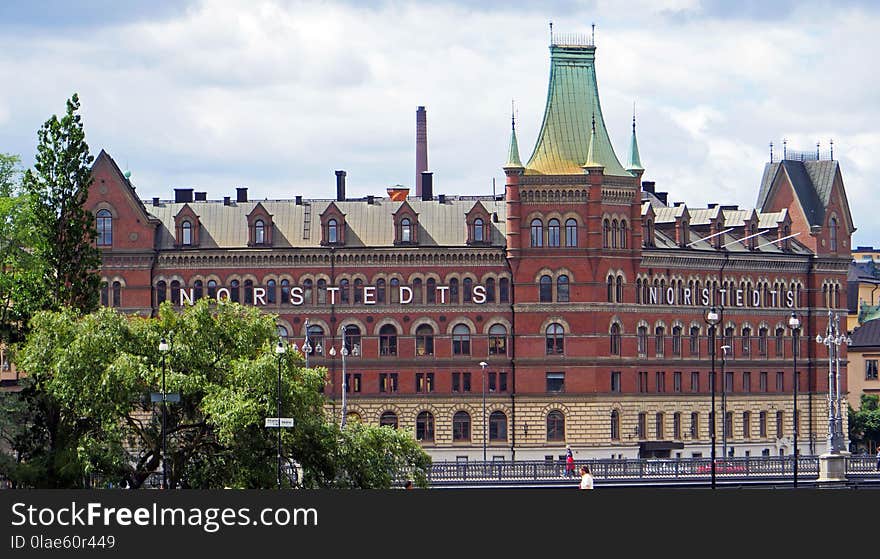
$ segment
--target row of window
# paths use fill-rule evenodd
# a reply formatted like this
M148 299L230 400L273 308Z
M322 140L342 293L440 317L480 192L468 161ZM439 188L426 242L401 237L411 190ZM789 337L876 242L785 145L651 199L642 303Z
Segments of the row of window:
M316 280L305 279L300 286L292 291L293 285L289 279L278 280L270 279L260 285L249 279L242 281L235 279L230 281L228 287L221 285L215 280L195 280L189 288L176 279L169 283L162 279L156 283L155 294L157 305L168 299L170 291L171 304L180 305L185 298L199 299L203 297L216 298L221 289L227 290L230 301L248 304L262 303L267 304L339 304L364 303L367 297L370 303L381 304L399 304L403 298L411 296L411 300L404 300L409 304L453 304L479 302L488 303L510 303L510 279L505 277L498 279L486 278L484 286L479 286L470 278L464 278L461 282L456 278L451 278L447 285L439 285L435 279L430 278L424 282L416 277L410 286L403 286L398 278L377 279L374 285L365 284L363 280L340 279L335 287L323 279ZM255 288L265 289L264 300L256 301ZM400 287L407 287L410 291L403 291ZM187 290L186 295L181 295L181 290ZM365 288L371 288L366 296Z
M682 412L676 412L672 414L671 432L667 432L667 421L665 413L659 412L654 415L653 435L655 439L662 440L670 436L673 440L710 438L713 420L710 412L705 423L706 431L701 433L701 418L698 412L690 413L687 434L683 433ZM559 442L565 440L565 415L560 410L552 410L545 416L545 434L547 442ZM457 442L472 442L472 419L467 411L457 411L452 418L452 441ZM488 441L506 442L508 436L508 418L504 412L495 410L488 416ZM416 438L422 442L433 442L435 438L435 417L430 411L422 411L416 415ZM757 433L753 433L752 412L745 411L739 414L739 434L744 441L751 438ZM633 434L626 437L644 440L649 438L647 412L639 412ZM619 410L612 410L609 420L610 438L613 442L621 440L621 416ZM768 438L768 423L772 412L758 411L757 434L758 438ZM737 432L734 428L735 412L726 412L723 423L724 436L734 438ZM398 415L390 410L382 413L380 417L380 425L397 429L399 425ZM786 431L785 412L776 410L774 436L781 439ZM355 412L349 415L350 420L361 420ZM795 421L800 422L800 413Z
M751 393L755 392L764 393L770 392L769 376L768 372L759 372L757 376L757 385L754 385L752 372L748 371L739 372L725 371L723 375L723 386L719 386L719 390L729 393ZM689 373L689 392L698 393L704 390L711 391L711 372L702 373L694 371ZM787 392L793 385L792 379L787 382L785 372L775 372L774 381L774 392ZM654 372L654 380L653 387L655 393L667 393L667 373L663 371ZM651 374L646 371L638 371L638 392L645 393L650 392L649 382ZM671 391L677 393L684 392L683 381L683 373L677 371L672 373L672 382ZM621 392L621 372L612 370L610 392ZM802 385L804 381L798 376L798 390L803 390ZM702 383L703 377L710 379Z
M738 356L746 359L753 358L753 341L756 340L758 357L768 357L769 339L769 328L761 325L755 338L751 326L743 326L738 335L734 326L726 326L720 336L721 348L717 352L719 358L732 359ZM699 326L691 325L687 342L689 356L696 357L700 355L700 339L706 339L707 353L711 351L712 336L704 338L700 334L701 330ZM653 336L653 352L656 357L664 357L667 349L666 326L659 325L654 327ZM675 324L672 328L671 343L671 354L675 357L683 357L683 327ZM645 324L637 327L637 353L641 356L647 356L649 345L649 329ZM610 355L621 355L621 326L617 323L613 323L610 330ZM773 352L776 357L784 357L784 343L786 336L785 327L776 326L773 339Z
M560 219L551 218L547 223L545 237L545 229L543 221L538 218L534 218L530 223L530 241L531 247L543 247L546 242L546 246L556 248L564 245L566 247L577 247L578 243L577 234L578 226L576 219L570 218L565 221L564 237L563 239Z
M487 392L508 392L508 372L487 372L485 378ZM421 372L414 375L414 389L416 393L430 393L436 391L436 378L434 372ZM472 377L470 372L451 372L451 389L453 393L467 393L472 392ZM376 376L378 381L377 388L379 393L393 393L399 391L399 373L380 373ZM346 393L359 393L363 392L364 375L360 373L347 373L346 378ZM482 390L482 385L477 385L477 391Z

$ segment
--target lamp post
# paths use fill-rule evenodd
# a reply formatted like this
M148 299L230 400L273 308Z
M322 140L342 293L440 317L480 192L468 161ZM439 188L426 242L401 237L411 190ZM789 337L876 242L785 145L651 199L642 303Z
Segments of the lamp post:
M167 489L167 446L166 417L167 413L166 398L165 369L166 369L166 354L169 350L169 346L164 337L160 341L158 349L162 355L162 466L163 470L162 489Z
M721 390L722 433L722 447L723 457L726 459L728 455L727 448L727 424L726 395L726 373L725 369L726 365L726 357L728 353L733 347L729 345L722 345L721 368L722 385Z
M801 325L798 317L796 313L792 311L789 321L789 326L792 332L793 378L793 445L794 449L793 454L793 488L797 488L798 478L798 430L799 426L798 407L798 395L799 375L797 367L798 338Z
M707 313L705 319L706 323L709 324L709 340L711 360L710 386L711 396L710 428L711 450L711 487L714 491L716 487L716 438L715 389L715 348L716 326L720 320L720 316L715 307L711 307Z
M342 360L341 405L341 420L340 424L342 429L345 428L347 421L347 385L346 362L346 357L350 353L356 357L359 353L359 349L357 345L352 348L351 352L347 349L345 338L345 332L343 329L343 342L340 352ZM332 346L328 353L332 356L336 355L336 348Z
M278 357L278 373L276 398L278 423L277 444L277 487L281 490L282 468L281 435L281 385L282 359L286 349L280 338L275 348L275 352Z
M305 366L307 370L309 367L309 353L313 350L309 340L309 320L307 317L304 322L305 332L305 342L302 349L304 354L305 362Z
M482 360L479 364L481 368L482 398L482 416L483 438L483 461L486 462L487 458L487 449L486 426L486 389L485 370L488 364L488 363Z
M844 451L841 408L839 364L839 347L841 343L849 345L852 340L839 332L839 322L838 315L828 310L828 324L825 337L820 334L816 335L816 342L828 346L828 391L829 395L828 402L829 413L828 418L829 423L828 427L827 448L829 454L839 454Z

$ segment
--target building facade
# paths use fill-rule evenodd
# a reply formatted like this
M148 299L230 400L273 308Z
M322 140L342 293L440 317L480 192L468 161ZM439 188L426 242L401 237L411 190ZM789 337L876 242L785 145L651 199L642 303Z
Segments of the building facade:
M766 166L755 209L713 204L701 209L673 203L644 178L633 121L628 157L622 165L612 146L601 111L595 72L595 45L553 41L545 116L532 156L524 165L512 126L504 195L435 195L432 173L421 170L416 196L403 187L389 188L387 195L347 198L345 171L335 171L336 196L328 199L251 200L245 187L218 201L192 189L175 189L174 200L140 200L130 180L103 150L95 162L89 204L96 216L103 257L102 304L148 316L164 301L183 306L200 297L226 297L278 315L279 334L301 348L307 344L309 365L327 368L327 410L341 420L344 401L346 418L410 430L436 460L557 459L569 445L577 458L710 456L712 401L716 400L718 455L791 454L795 357L788 320L795 312L802 323L797 354L800 453L823 453L828 406L827 352L814 338L824 330L829 308L845 310L852 223L838 162L828 159L770 161ZM713 333L705 317L713 306L721 317Z

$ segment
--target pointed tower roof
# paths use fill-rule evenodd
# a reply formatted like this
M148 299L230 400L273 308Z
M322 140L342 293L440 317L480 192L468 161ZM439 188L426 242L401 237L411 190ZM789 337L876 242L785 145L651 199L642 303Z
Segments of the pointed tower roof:
M554 44L550 45L551 65L548 92L544 118L532 156L526 166L526 174L583 174L583 165L587 162L592 136L590 121L592 114L596 119L596 129L593 144L593 163L603 166L605 175L632 176L621 165L613 149L602 115L595 74L595 46L591 44ZM576 40L568 43L587 43L592 41Z
M601 169L605 166L595 161L595 156L594 147L596 140L596 122L595 115L592 116L591 131L588 146L586 160L582 167L587 170L592 169Z
M523 168L519 155L518 144L515 132L515 118L513 114L511 116L512 128L510 140L509 152L507 162L504 166L506 168Z
M633 117L632 130L632 134L629 155L626 170L631 171L643 171L644 169L641 164L636 135L636 126L635 111Z

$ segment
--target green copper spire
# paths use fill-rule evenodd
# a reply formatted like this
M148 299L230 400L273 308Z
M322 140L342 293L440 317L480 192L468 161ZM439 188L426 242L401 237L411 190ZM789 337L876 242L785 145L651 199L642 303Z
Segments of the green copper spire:
M504 167L507 168L523 168L519 155L518 144L515 132L515 118L513 114L511 115L512 129L510 140L509 152L507 162Z
M552 44L549 86L544 118L534 151L526 167L526 174L582 174L584 165L589 158L597 166L603 166L605 175L632 176L621 165L613 149L602 115L595 74L595 47L591 44ZM596 124L594 133L590 124L591 115L595 116ZM592 144L592 157L587 156ZM570 41L575 43L589 41Z
M596 139L596 125L595 114L592 118L591 130L586 161L582 167L586 169L595 168L601 168L604 166L594 160L594 147Z
M629 156L626 169L627 171L645 171L641 164L640 159L636 135L636 130L635 111L633 115L632 134Z

